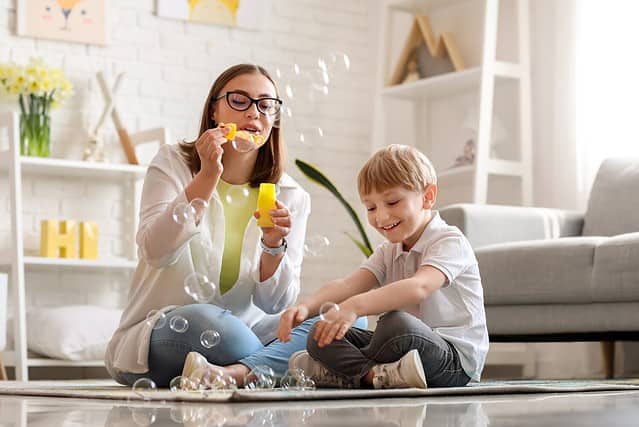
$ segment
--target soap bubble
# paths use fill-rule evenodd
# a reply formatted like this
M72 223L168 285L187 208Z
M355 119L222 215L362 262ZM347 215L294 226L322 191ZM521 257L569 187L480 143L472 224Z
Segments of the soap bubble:
M330 79L328 74L329 73L321 69L312 69L314 70L307 71L305 75L306 95L309 101L316 101L321 96L325 96L329 94L329 87Z
M280 112L280 115L284 116L284 117L289 119L293 117L293 111L290 106L282 105Z
M273 389L275 385L275 375L272 369L265 365L258 365L247 374L244 379L244 388L252 390Z
M335 315L339 310L339 306L336 304L332 302L326 302L321 305L319 312L319 316L321 320L329 320L329 321L334 319Z
M192 272L184 279L184 289L186 293L198 303L207 303L212 301L216 295L217 286L209 280L207 276L197 272Z
M305 255L310 256L322 256L330 245L330 240L326 236L320 235L313 235L306 239L304 246Z
M232 185L229 189L225 196L224 195L225 201L229 204L242 204L247 202L249 197L250 197L250 193L249 189L245 186L240 186Z
M350 58L346 53L337 51L332 51L318 58L317 63L320 69L324 70L327 73L332 76L341 76L349 72L351 68L351 62Z
M215 330L205 330L200 336L200 341L203 347L207 348L211 348L219 344L221 340L221 337L219 332Z
M309 377L305 377L300 384L300 389L303 390L314 390L316 389L316 385L313 379Z
M189 204L191 209L186 211L192 213L195 220L199 222L204 215L208 207L208 202L200 198L194 198Z
M237 382L233 377L224 373L221 369L213 367L206 367L196 371L198 376L200 377L200 384L199 386L200 390L237 390Z
M157 408L130 408L133 421L137 426L143 427L147 427L155 423L157 419Z
M181 316L177 315L172 317L169 323L171 329L176 332L179 333L184 333L187 329L188 331L189 324L187 319Z
M182 376L178 376L173 378L170 382L169 387L172 392L183 390L181 391L192 391L197 389L196 385L191 379Z
M287 390L294 390L299 389L302 384L306 378L303 369L293 368L286 371L280 381L280 388Z
M322 140L324 136L324 132L322 128L318 126L312 127L298 129L295 133L295 142L299 143L306 146L315 146L319 144Z
M190 222L195 222L196 214L195 210L191 205L184 203L178 203L174 208L172 214L173 219L176 223L181 225Z
M155 330L160 329L165 326L166 322L166 314L157 310L150 310L146 317L146 324L150 326ZM157 315L159 316L157 318L154 322L153 318Z
M244 153L252 151L259 147L250 139L246 139L241 137L236 136L232 141L232 145L235 150L239 152Z
M193 416L192 412L194 411L194 407L186 407L184 406L176 407L175 406L170 408L169 414L172 421L181 425L192 420Z
M224 374L222 370L218 368L208 366L201 368L197 369L192 375L199 377L199 389L202 390L218 389L225 385Z
M237 382L234 377L227 375L226 374L224 378L226 383L225 388L227 390L235 390L238 388L237 383Z
M151 398L150 393L157 391L157 387L154 381L148 378L143 378L138 379L133 383L132 388L133 393L140 397L144 400L150 400Z

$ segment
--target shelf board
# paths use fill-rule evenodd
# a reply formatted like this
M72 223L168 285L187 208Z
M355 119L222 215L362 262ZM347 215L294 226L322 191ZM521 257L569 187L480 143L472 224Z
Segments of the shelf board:
M465 70L447 73L423 79L408 83L385 87L382 91L382 95L386 97L392 98L414 100L423 100L429 98L435 98L479 88L483 71L482 67L473 67ZM496 79L517 79L521 77L522 73L520 65L515 63L503 61L496 61L494 64L494 74Z
M454 178L472 174L475 168L474 165L468 165L466 166L454 167L443 170L437 174L438 181L441 180L446 180Z
M28 358L27 361L27 365L31 367L57 366L64 367L104 367L105 365L104 360L73 361L67 360L44 358Z
M147 167L140 165L121 164L113 163L102 163L65 159L20 156L21 169L24 173L41 175L74 176L102 178L125 179L140 179L144 177ZM0 152L0 171L6 173L8 170L9 152L5 150Z
M33 256L24 256L23 259L26 270L36 270L64 268L84 271L89 270L120 270L129 271L137 268L137 261L123 258L99 259L95 260L83 259L52 258ZM0 252L0 271L7 271L11 264L11 256L8 251Z
M487 172L491 175L516 176L522 176L523 166L521 162L515 161L496 159L489 159L487 166ZM438 181L441 180L447 181L448 180L452 180L456 178L463 178L474 173L475 169L475 165L468 165L466 166L454 167L443 170L437 174Z
M91 360L75 361L42 357L27 357L27 365L31 367L57 366L66 367L104 367L105 365L104 360ZM16 356L14 351L5 351L3 354L4 364L8 366L15 366L16 360Z
M128 270L135 269L138 261L118 258L108 259L99 259L95 260L83 259L50 258L33 256L25 256L24 259L25 266L31 268L50 268L54 267L95 270L100 269L123 270Z
M479 86L481 78L481 67L474 67L466 70L448 73L408 83L387 87L382 90L382 95L386 97L393 98L415 100L422 100L428 97L439 97L468 90Z
M443 7L447 7L469 0L399 0L397 1L393 1L389 3L389 7L395 10L399 10L411 13L422 13Z

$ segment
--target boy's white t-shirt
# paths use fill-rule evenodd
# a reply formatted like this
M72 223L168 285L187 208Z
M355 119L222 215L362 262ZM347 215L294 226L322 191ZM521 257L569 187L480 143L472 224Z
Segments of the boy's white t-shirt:
M439 215L438 211L433 211L433 216L415 245L407 252L403 250L401 243L383 242L361 266L374 274L381 286L412 277L421 266L430 265L440 270L447 277L447 283L416 306L405 307L404 310L416 316L443 338L453 345L459 354L463 369L473 381L479 381L488 350L489 344L483 298L483 292L477 260L470 244L458 228L447 224Z

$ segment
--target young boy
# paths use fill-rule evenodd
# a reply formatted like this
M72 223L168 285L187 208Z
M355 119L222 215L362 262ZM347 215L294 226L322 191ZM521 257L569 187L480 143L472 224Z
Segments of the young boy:
M347 277L329 282L314 295L289 308L281 315L277 338L283 341L289 340L291 329L319 311L324 302L333 302L340 305L315 324L308 336L307 351L294 352L289 361L289 368L301 368L314 379L318 386L351 388L362 387L387 388L465 386L470 380L479 381L488 349L488 342L482 289L477 261L469 243L458 228L447 225L433 208L437 194L435 170L427 157L414 148L401 145L391 145L378 150L366 163L358 175L358 188L361 199L367 210L368 223L387 239L358 270ZM381 314L375 332L352 327L357 317Z

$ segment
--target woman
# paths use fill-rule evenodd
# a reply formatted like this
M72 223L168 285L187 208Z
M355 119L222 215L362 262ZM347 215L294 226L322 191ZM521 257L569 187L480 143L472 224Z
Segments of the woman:
M224 71L213 84L204 107L198 139L193 143L163 146L149 167L143 188L137 241L140 261L133 278L126 308L106 352L107 370L119 383L131 385L137 378L148 377L164 388L176 376L180 375L188 352L199 352L210 362L220 366L241 385L246 374L257 365L270 365L279 376L286 370L288 358L292 353L305 347L306 335L314 319L299 326L294 332L295 339L287 343L274 341L280 312L294 303L299 293L305 231L310 208L310 196L290 177L284 173L285 160L279 127L279 112L281 104L274 81L261 66L239 64ZM270 212L274 227L260 229L253 218L259 184L264 182L277 183L279 188L277 208ZM211 302L197 304L184 290L184 279L195 272L207 277L219 286L219 291ZM240 152L225 138L230 129L220 123L236 123L237 129L264 136L266 144L247 152ZM175 221L173 213L189 203L200 208L194 221ZM211 347L200 342L204 331L219 331L220 343ZM188 328L182 332L185 322L178 328L172 328L169 321L174 318L188 321ZM208 209L204 210L197 199L208 201ZM153 310L157 310L147 321L147 314Z

